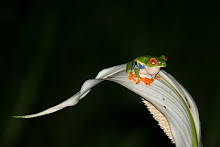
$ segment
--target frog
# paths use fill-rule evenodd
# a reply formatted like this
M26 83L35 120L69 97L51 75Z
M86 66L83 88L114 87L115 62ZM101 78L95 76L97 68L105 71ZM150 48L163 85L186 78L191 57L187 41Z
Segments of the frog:
M130 62L129 61L126 65L126 72L128 76L129 80L133 80L136 84L140 84L140 81L144 82L146 85L150 85L155 79L157 80L160 78L158 74L158 71L159 73L161 67L166 67L166 63L168 59L165 55L161 55L160 57L150 56L151 55L147 55L145 56L141 56L136 58ZM150 78L144 78L139 75L149 75L152 77ZM137 82L136 81L135 79L137 79ZM134 72L135 74L132 73Z

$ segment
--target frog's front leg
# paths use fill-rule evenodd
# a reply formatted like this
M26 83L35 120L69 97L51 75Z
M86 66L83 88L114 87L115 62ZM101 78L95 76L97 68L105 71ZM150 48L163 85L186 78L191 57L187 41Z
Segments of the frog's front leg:
M134 69L136 78L137 78L137 84L141 83L140 82L139 69L136 65L135 65Z
M150 86L150 83L154 82L153 81L153 79L151 78L147 78L143 77L145 78L140 77L140 80L145 83L145 84Z

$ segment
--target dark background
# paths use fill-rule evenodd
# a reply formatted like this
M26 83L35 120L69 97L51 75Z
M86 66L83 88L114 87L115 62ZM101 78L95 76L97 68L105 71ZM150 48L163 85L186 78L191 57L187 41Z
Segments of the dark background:
M6 1L1 4L1 56L0 60L1 66L1 83L0 91L1 95L0 112L0 147L45 147L49 146L60 147L86 147L90 146L99 147L120 147L173 146L142 103L138 95L113 82L104 82L97 86L82 100L74 107L70 107L52 114L32 119L12 119L11 115L20 115L36 113L59 103L65 100L80 90L82 84L86 79L94 78L99 71L106 68L125 63L139 56L148 54L158 56L165 54L169 59L165 70L175 77L193 96L199 109L202 128L203 145L209 147L220 147L220 121L219 117L220 105L220 83L219 74L220 24L218 12L219 6L219 1L162 1L158 0L116 1L94 1L64 1L60 2L56 1L51 2L47 1Z

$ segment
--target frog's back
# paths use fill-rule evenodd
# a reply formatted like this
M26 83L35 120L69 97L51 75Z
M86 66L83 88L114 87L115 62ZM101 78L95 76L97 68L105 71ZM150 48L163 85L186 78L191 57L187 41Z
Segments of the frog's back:
M137 60L142 63L146 64L148 62L146 61L150 61L148 60L152 57L148 55L144 56L141 56L136 58L135 60Z
M131 62L131 70L135 69L133 68L136 67L140 70L141 69L145 69L145 65L148 61L150 58L149 56L142 56L138 57Z

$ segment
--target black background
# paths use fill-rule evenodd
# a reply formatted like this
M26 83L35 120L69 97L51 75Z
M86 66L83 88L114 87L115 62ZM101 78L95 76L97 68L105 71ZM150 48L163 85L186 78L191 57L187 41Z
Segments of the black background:
M220 146L219 138L220 134L219 120L220 102L219 54L220 45L219 14L219 1L168 1L152 0L146 1L142 0L132 1L94 1L6 1L1 4L1 56L0 60L1 68L1 84L0 91L1 95L0 112L0 146L7 147L45 147L49 146L60 147L76 147L80 146L85 147L91 146L98 147L128 147L173 146L142 103L138 95L113 82L104 82L97 86L82 100L74 107L70 107L47 116L31 119L14 119L10 116L36 113L64 101L78 91L85 80L94 78L100 70L130 61L136 57L148 54L158 56L164 53L168 58L166 71L172 75L189 91L196 101L199 110L202 127L203 146L216 147Z

